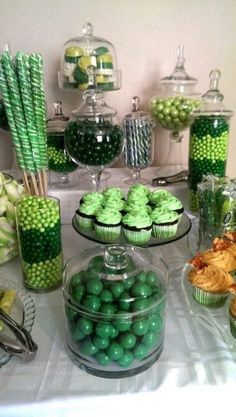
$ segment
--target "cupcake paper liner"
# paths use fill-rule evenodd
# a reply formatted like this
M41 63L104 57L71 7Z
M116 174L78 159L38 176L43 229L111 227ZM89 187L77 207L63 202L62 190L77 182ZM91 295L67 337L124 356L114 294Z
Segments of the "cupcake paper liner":
M227 293L215 294L217 293L211 293L197 287L193 287L193 297L198 303L203 305L207 307L210 307L215 308L220 307L224 305L227 299L229 294Z
M77 214L76 216L78 224L81 229L89 231L94 230L94 219L83 217Z
M230 315L229 322L230 327L230 331L233 337L236 338L236 319L234 318Z
M177 231L178 223L178 221L176 224L172 225L161 225L153 224L152 233L152 235L156 238L158 238L167 239L175 236Z
M112 241L118 239L120 234L121 228L121 226L119 225L113 225L115 226L108 225L110 226L99 225L95 223L94 225L95 227L95 233L98 238L104 241Z
M149 230L140 230L138 231L130 230L123 228L124 235L127 242L135 245L148 243L147 242L150 240L151 234L151 229Z

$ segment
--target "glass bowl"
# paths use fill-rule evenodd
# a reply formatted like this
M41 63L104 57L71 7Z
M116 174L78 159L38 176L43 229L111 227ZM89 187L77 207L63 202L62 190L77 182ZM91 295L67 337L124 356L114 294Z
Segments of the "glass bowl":
M135 375L145 370L158 360L162 352L164 343L165 313L165 306L169 272L164 260L145 249L130 246L110 245L105 245L83 251L69 260L65 266L64 275L63 291L66 334L66 345L70 357L80 368L94 375L107 378L120 378Z

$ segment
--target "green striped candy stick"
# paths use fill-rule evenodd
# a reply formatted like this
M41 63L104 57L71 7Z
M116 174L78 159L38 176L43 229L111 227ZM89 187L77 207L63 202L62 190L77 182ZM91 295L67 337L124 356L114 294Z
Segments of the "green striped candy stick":
M31 147L32 152L31 156L34 162L36 170L39 171L41 168L40 154L40 150L38 145L38 141L36 123L35 119L34 110L33 100L31 88L29 68L29 59L28 55L21 52L16 53L16 67L18 76L19 86L21 94L24 112L25 119L28 133L28 137Z
M21 145L18 134L15 120L13 110L11 103L8 87L6 79L2 62L2 57L0 54L0 88L4 103L8 120L9 126L11 131L12 137L17 159L18 164L21 169L24 170L26 169L22 150Z
M11 56L8 52L2 52L2 63L8 87L10 101L13 113L19 140L20 140L21 149L23 150L23 156L25 164L25 169L30 172L35 172L35 165L33 159L32 160L31 146L28 139L28 135L26 123L25 121L23 107L19 88L16 74L15 70Z
M48 167L47 145L46 126L46 116L45 97L43 81L43 65L42 58L40 54L34 53L30 55L29 60L30 72L31 84L33 95L34 111L35 117L38 136L38 141L40 153L41 169L47 169Z

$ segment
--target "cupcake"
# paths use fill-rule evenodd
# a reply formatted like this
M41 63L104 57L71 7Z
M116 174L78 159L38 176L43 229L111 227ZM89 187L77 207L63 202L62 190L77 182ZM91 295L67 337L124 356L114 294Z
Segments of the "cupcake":
M120 233L121 229L121 213L117 210L112 209L108 208L103 208L98 211L95 218L94 222L95 232L96 237L103 241L113 241L119 238Z
M166 239L174 237L176 234L179 221L178 220L178 214L174 211L163 209L156 208L152 211L151 216L151 218L153 223L152 234L155 238L159 238Z
M152 228L152 221L149 215L143 210L138 211L134 211L126 214L122 219L122 227L125 238L129 244L139 245L146 244L150 240Z
M79 209L76 210L76 219L79 226L82 230L94 230L94 223L95 215L100 208L101 206L97 203L90 203L86 202L88 203L82 203L79 208Z
M172 197L172 194L166 190L158 189L159 190L155 190L149 193L149 200L152 206L156 206L157 205L163 201L164 201L167 199Z
M173 196L171 196L171 197L161 201L157 205L157 207L170 210L177 212L179 219L180 219L184 211L183 205L182 204L180 200Z
M146 204L145 204L141 201L135 201L130 200L132 201L127 201L124 206L123 210L125 213L142 210L146 211L149 215L150 215L152 211L151 207Z
M143 195L147 196L149 195L149 191L148 187L142 184L135 184L131 186L128 193L128 197L133 194L134 195Z
M126 203L136 203L138 202L139 204L146 205L148 204L149 200L146 194L133 192L131 193L129 193L128 197L127 195Z
M232 298L229 309L229 319L230 331L233 337L236 338L236 297Z
M188 278L192 285L193 291L193 296L196 301L201 304L207 307L220 307L225 304L232 286L232 290L235 287L234 280L230 274L224 270L213 265L209 265L199 269L192 269L188 274Z

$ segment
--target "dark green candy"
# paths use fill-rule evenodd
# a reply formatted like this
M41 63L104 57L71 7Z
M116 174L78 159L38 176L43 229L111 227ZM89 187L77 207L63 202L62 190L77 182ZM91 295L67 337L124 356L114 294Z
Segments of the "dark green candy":
M81 332L85 334L86 335L90 335L93 331L93 322L91 320L84 318L80 318L77 323L78 328L82 331Z
M124 288L123 284L119 282L116 282L111 285L110 290L112 293L114 298L116 299L120 298L120 297L124 290Z
M107 290L108 289L103 289L100 294L100 298L102 302L109 303L111 303L113 299L113 295L112 295L111 291Z
M86 292L86 289L84 285L80 284L78 285L73 289L72 294L73 300L77 303L79 303L82 299Z
M123 355L124 351L122 347L119 343L115 342L111 342L109 346L106 351L107 354L109 358L113 361L118 361Z
M143 318L144 319L136 319L132 324L131 328L135 335L139 336L143 336L148 331L149 325L148 320Z
M94 295L99 295L101 292L103 288L103 285L99 279L93 278L88 281L86 287L88 293Z
M135 346L137 338L136 337L133 333L129 332L125 333L123 333L119 338L119 342L121 346L125 349L131 349Z
M99 351L95 356L95 358L100 365L102 366L106 366L110 364L111 363L111 359L109 357L105 352L101 352Z
M141 343L136 346L135 347L132 352L133 352L133 355L135 359L142 360L147 356L148 352L148 347L142 343Z
M156 343L157 339L158 336L157 333L152 331L148 331L144 336L142 340L142 341L144 344L145 345L149 348L153 347Z
M124 368L128 368L132 363L134 358L132 353L129 351L124 351L122 356L118 361L119 366Z
M87 295L84 300L83 302L83 306L88 310L92 311L93 312L99 311L99 310L101 306L101 301L99 297L92 295Z
M131 287L130 292L132 296L137 297L147 297L152 294L152 290L150 286L142 282L137 282Z
M111 337L111 336L113 332L113 327L110 323L102 322L102 321L97 323L95 331L98 336L102 338L107 338Z
M102 338L98 336L94 336L93 340L93 344L100 350L101 348L101 350L106 349L109 345L109 339L107 338Z
M85 354L91 356L95 355L98 351L99 350L95 345L90 338L88 338L83 341L82 340L81 347L81 351Z

